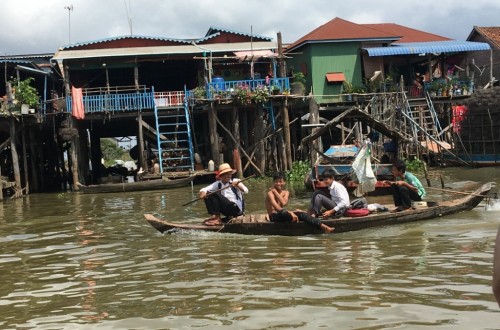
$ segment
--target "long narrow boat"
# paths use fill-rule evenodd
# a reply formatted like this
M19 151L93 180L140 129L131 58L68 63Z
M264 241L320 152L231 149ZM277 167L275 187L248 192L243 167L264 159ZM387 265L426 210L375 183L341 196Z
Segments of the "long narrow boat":
M138 191L157 190L175 188L187 186L189 184L195 179L195 174L190 176L181 178L173 179L164 178L142 181L134 182L116 183L112 183L93 185L78 185L81 192L86 194L95 193L106 193L127 192Z
M473 192L457 199L435 203L428 202L426 207L393 213L387 212L374 213L361 217L344 217L337 219L330 219L322 220L325 224L335 227L334 233L338 233L364 229L372 227L398 224L436 218L464 211L471 210L477 206L485 198L492 188L492 183L486 183ZM232 233L252 235L271 235L298 236L316 234L322 234L321 230L310 225L304 222L294 223L275 223L269 222L266 215L247 215L233 219L230 223L214 226L208 226L196 224L188 224L174 223L164 220L158 218L152 214L145 214L145 218L154 228L163 233L178 230L196 230L226 233Z

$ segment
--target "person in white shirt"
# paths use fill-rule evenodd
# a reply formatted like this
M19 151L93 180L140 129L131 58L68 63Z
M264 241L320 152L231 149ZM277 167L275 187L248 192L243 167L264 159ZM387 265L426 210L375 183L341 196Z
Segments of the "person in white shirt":
M311 207L308 213L316 217L321 216L325 218L333 216L341 216L350 205L349 195L344 185L339 182L335 181L335 171L331 169L327 169L322 174L322 180L328 187L329 194L320 189L316 190L313 194L311 200ZM321 212L324 207L325 211Z
M244 210L244 201L243 194L248 194L248 188L238 179L232 179L232 176L235 172L228 163L224 163L219 166L217 174L217 181L208 186L201 189L198 197L204 199L207 210L211 217L203 221L203 225L219 225L230 220L232 218L243 214ZM221 219L221 213L225 217Z

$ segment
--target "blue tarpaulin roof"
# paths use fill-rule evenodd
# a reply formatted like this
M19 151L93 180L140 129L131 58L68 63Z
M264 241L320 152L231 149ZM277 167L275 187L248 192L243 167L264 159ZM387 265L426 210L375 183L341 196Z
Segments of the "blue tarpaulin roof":
M431 53L448 53L474 51L490 50L490 46L486 43L450 40L450 41L423 42L415 43L399 43L401 44L394 43L390 46L386 47L382 47L364 48L368 53L369 56L381 56L404 55L413 55Z

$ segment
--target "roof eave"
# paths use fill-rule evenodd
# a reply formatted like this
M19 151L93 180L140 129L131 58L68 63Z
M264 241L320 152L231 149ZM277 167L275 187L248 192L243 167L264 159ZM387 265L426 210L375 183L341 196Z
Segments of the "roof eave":
M314 40L307 40L291 48L287 49L287 52L289 52L300 48L310 44L316 44L333 43L356 42L388 42L390 43L399 40L399 36L394 38L363 38L341 39L336 39Z

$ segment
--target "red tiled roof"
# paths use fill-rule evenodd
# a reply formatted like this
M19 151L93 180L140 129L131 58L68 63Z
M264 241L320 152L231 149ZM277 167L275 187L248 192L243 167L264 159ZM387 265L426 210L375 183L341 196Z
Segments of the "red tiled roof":
M474 26L474 30L478 33L480 34L490 41L498 48L500 48L500 27L482 27Z
M399 43L403 43L426 42L441 41L452 40L449 38L433 34L411 28L392 23L382 23L380 24L360 24L360 25L381 31L382 31L388 34L394 35L402 37L395 42Z
M359 40L373 39L380 40L386 40L390 41L397 40L399 36L379 30L344 20L337 17L322 25L304 36L292 44L288 49L289 50L296 48L301 45L309 42L324 41L336 41Z

